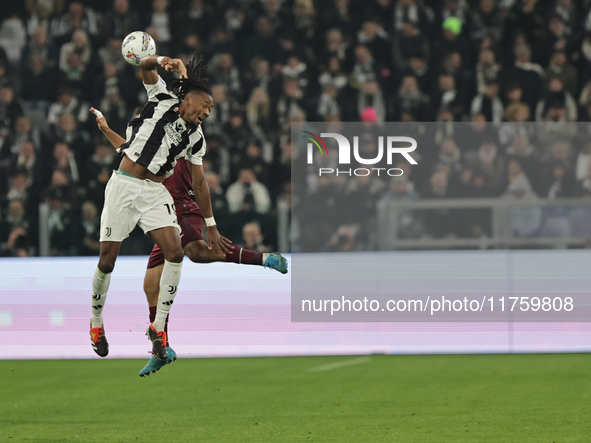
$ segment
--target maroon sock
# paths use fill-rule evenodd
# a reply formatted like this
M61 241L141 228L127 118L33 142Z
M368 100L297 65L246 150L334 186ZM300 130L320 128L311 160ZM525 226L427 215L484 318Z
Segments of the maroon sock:
M157 307L155 306L149 306L149 310L150 316L149 314L150 322L151 323L155 322ZM168 325L169 315L167 315L167 317L165 321L165 325L164 330L167 334L167 340L168 338L168 328L167 330Z
M257 265L262 266L262 259L263 255L262 253L249 250L239 247L235 246L228 255L226 253L226 261L241 264Z

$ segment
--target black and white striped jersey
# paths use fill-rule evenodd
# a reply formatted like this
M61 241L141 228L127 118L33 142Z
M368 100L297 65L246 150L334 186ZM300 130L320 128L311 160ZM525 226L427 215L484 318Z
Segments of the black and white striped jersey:
M178 110L180 102L178 97L172 92L167 90L164 80L159 77L158 82L153 85L144 84L148 94L148 102L142 109L139 116L131 121L128 125L126 133L126 142L117 149L120 154L124 153L133 161L145 167L155 175L167 177L172 175L177 159L184 157L193 164L201 165L206 149L206 144L201 126L197 127L186 123L180 116Z

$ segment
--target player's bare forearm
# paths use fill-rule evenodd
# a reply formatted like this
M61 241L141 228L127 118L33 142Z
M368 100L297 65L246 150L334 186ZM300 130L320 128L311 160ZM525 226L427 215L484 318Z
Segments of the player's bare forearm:
M142 78L144 84L151 85L158 83L158 74L156 68L164 63L171 58L167 57L163 57L156 55L152 55L141 58L139 65ZM160 64L159 61L159 57L160 59Z
M203 173L199 174L200 173L194 174L192 170L192 178L193 180L192 186L198 204L204 217L207 218L213 217L213 212L212 208L210 191L207 182L204 177ZM193 165L192 169L196 168L200 168L202 172L202 166Z
M116 149L120 147L126 140L118 134L117 133L110 129L106 132L103 132L103 133L112 145Z
M170 72L176 72L182 77L187 77L187 73L186 68L181 60L163 56L153 55L141 58L139 65L142 78L144 83L150 85L155 84L158 80L158 75L156 68L159 66Z

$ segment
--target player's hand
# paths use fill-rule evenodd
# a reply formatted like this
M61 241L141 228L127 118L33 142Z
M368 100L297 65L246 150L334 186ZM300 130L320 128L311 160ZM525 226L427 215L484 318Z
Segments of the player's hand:
M224 253L229 254L234 247L232 244L232 241L223 236L220 235L220 248Z
M166 62L163 59L161 65L167 72L175 72L183 77L187 77L187 71L185 66L181 59L175 59L167 58Z
M230 241L224 237L222 237L217 229L217 226L214 225L207 228L207 245L210 250L215 247L220 249L223 253L227 254L231 252L228 246L229 246Z
M96 119L97 125L99 129L101 132L106 133L111 130L106 121L106 120L101 112L93 107L92 106L89 110L89 111L96 115Z

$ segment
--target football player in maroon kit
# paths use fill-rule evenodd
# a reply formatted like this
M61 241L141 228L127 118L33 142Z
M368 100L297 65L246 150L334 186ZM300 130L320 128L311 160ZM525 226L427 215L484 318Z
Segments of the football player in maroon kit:
M206 221L197 202L211 206L210 195L202 165L190 164L186 159L178 159L172 175L162 182L173 197L177 219L182 231L181 238L182 246L186 256L194 263L229 262L262 266L277 270L283 274L287 273L287 261L278 253L264 253L248 250L231 244L230 240L222 236L225 251L216 245L208 245L204 240L201 233L205 223L209 226L216 225L212 217ZM150 322L154 322L158 300L160 279L164 262L164 257L159 247L155 245L149 258L148 267L144 281L144 288L149 306ZM167 358L163 360L157 358L153 355L148 363L138 374L143 377L155 373L165 365L176 360L176 354L167 342ZM95 114L98 127L116 149L124 143L125 139L110 129L102 113L94 108L89 109ZM182 62L174 58L167 70L173 70L183 75ZM165 328L167 334L168 317Z

